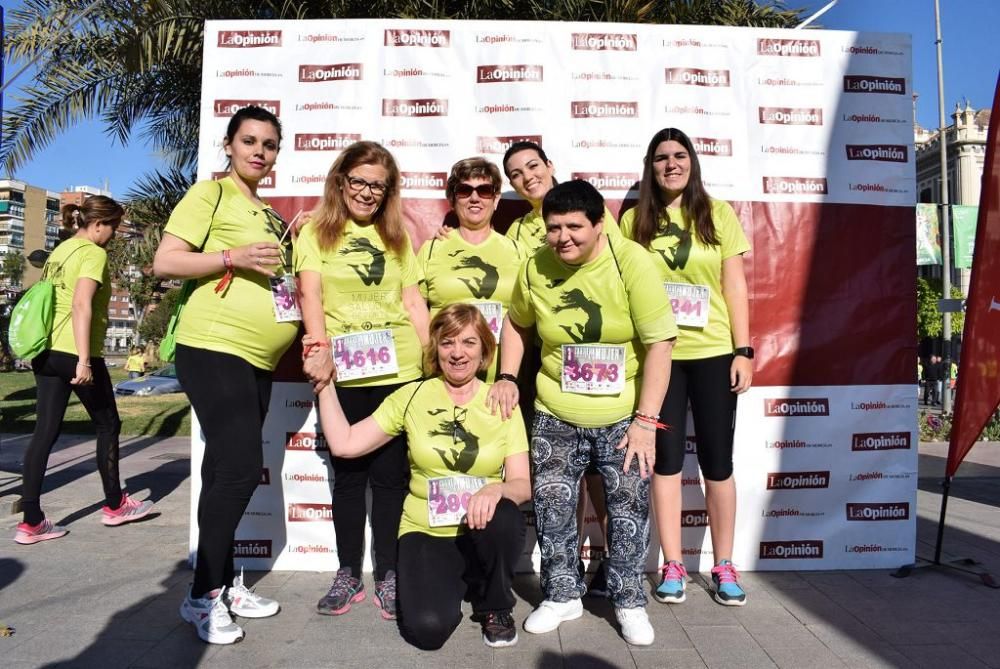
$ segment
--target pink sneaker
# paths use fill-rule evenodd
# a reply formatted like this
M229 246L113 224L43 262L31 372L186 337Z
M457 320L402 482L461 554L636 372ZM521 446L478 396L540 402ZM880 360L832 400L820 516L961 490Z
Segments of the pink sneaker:
M45 519L35 527L21 521L17 526L14 541L19 544L26 545L34 544L43 541L60 538L69 532L61 526L53 525L49 519Z
M153 502L147 501L140 502L132 498L128 494L123 493L122 498L122 502L119 508L113 510L106 506L102 507L102 523L107 526L116 526L138 520L148 515L154 508Z

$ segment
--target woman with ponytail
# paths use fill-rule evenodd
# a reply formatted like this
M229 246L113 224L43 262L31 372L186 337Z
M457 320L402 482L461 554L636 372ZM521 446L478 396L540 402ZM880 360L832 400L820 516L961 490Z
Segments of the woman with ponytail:
M15 542L27 545L64 536L69 531L52 523L41 510L40 495L49 454L59 435L71 392L76 394L95 425L98 468L103 484L105 503L102 509L103 525L115 526L137 520L151 513L153 503L134 500L122 490L118 470L120 421L110 377L103 357L103 349L111 290L106 249L124 215L124 208L111 198L97 195L89 198L81 205L67 205L62 208L63 226L71 236L57 246L48 259L47 277L54 285L54 325L48 348L31 361L37 388L36 427L24 459L22 500L23 520L16 528Z

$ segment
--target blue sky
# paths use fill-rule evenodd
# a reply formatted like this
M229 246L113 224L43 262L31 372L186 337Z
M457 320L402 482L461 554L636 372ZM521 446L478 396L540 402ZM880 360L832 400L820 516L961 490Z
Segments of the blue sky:
M125 148L106 136L98 123L89 122L74 127L12 176L34 185L58 191L74 185L108 186L116 196L124 195L143 174L157 168L160 163L150 149L137 140ZM967 98L975 108L990 107L1000 65L1000 40L995 33L1000 21L1000 0L941 0L944 59L946 114L950 115L957 101ZM936 63L933 0L840 0L838 4L817 20L825 29L910 33L913 41L914 90L918 93L917 120L924 127L938 127ZM787 7L807 7L806 16L826 5L828 0L788 0ZM21 3L14 1L8 7Z

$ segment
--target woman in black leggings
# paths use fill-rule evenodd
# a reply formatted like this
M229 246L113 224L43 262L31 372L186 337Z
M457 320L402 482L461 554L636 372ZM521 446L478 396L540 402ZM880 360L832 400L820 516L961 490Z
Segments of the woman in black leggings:
M332 453L343 458L360 458L405 432L410 465L410 482L399 527L398 594L400 629L405 639L419 648L431 650L442 647L462 619L461 604L464 596L471 600L475 619L481 623L484 643L491 647L511 646L518 641L512 613L515 601L511 588L515 565L524 548L525 521L517 506L531 498L526 433L518 410L506 422L486 409L485 398L489 385L476 377L490 367L496 348L494 337L479 310L472 304L450 304L432 319L424 359L432 377L402 386L389 395L372 414L352 424L342 408L333 383L319 393L320 419Z
M298 322L287 320L283 297L290 282L290 249L284 246L284 222L257 194L257 185L270 171L277 156L282 131L277 117L261 107L251 106L239 109L229 122L223 145L230 163L229 175L220 180L195 183L172 213L154 261L154 271L161 277L195 279L195 286L184 308L176 335L176 364L179 379L190 400L205 437L198 515L199 536L194 582L181 607L181 617L195 626L200 637L208 643L229 644L242 640L244 632L229 615L254 618L273 616L280 609L277 602L253 593L233 571L233 541L238 524L261 477L263 458L261 432L270 397L272 372L297 333Z
M24 462L22 502L23 520L16 528L15 542L26 545L64 536L69 531L47 520L40 507L40 493L49 455L58 437L71 392L75 393L94 422L97 438L97 462L104 489L105 505L102 509L102 524L116 526L145 517L153 508L152 502L137 502L122 491L118 469L120 421L110 378L102 355L111 291L106 248L124 215L122 207L109 197L93 196L80 205L66 205L62 211L64 228L75 233L53 250L44 272L55 288L54 325L48 348L32 360L37 389L37 422Z

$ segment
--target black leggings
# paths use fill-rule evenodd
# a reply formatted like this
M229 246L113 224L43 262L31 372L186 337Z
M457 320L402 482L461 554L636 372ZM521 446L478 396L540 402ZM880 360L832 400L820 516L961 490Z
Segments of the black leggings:
M204 456L201 469L201 490L198 507L199 536L194 580L191 591L192 597L200 597L217 588L230 585L234 579L233 544L236 530L253 493L259 483L263 466L262 429L271 393L271 372L253 366L238 356L185 346L176 345L176 366L179 380L198 418L205 440Z
M497 505L493 519L481 530L469 530L453 538L435 537L419 532L408 533L399 538L399 553L398 598L401 633L408 642L422 649L433 650L441 648L462 620L461 603L467 593L475 614L508 611L514 607L515 599L511 591L515 567L524 548L525 526L523 515L511 500L504 498Z
M360 458L346 458L330 457L335 477L332 498L334 513L334 525L340 567L351 567L354 577L360 577L364 552L366 505L366 491L370 482L372 492L371 519L374 549L375 580L384 580L386 573L396 569L398 533L404 498L408 491L409 468L406 437L402 433L376 451ZM338 388L337 392L346 417L352 424L360 421L372 414L386 397L402 385L392 385L345 388Z
M119 437L121 425L110 378L103 358L91 358L92 385L71 385L69 381L75 377L78 356L49 349L31 360L37 388L36 426L30 444L24 457L22 493L23 521L34 526L45 519L40 507L41 488L51 449L59 436L71 392L75 393L93 421L96 431L97 463L103 486L106 505L113 509L120 507L122 492L119 477Z
M729 478L733 471L733 445L737 396L730 388L730 371L733 355L726 355L694 360L672 360L669 388L661 410L661 420L672 427L666 431L658 430L656 434L656 462L654 468L656 474L673 475L681 472L685 455L687 406L690 402L696 438L698 462L705 480L722 481Z

